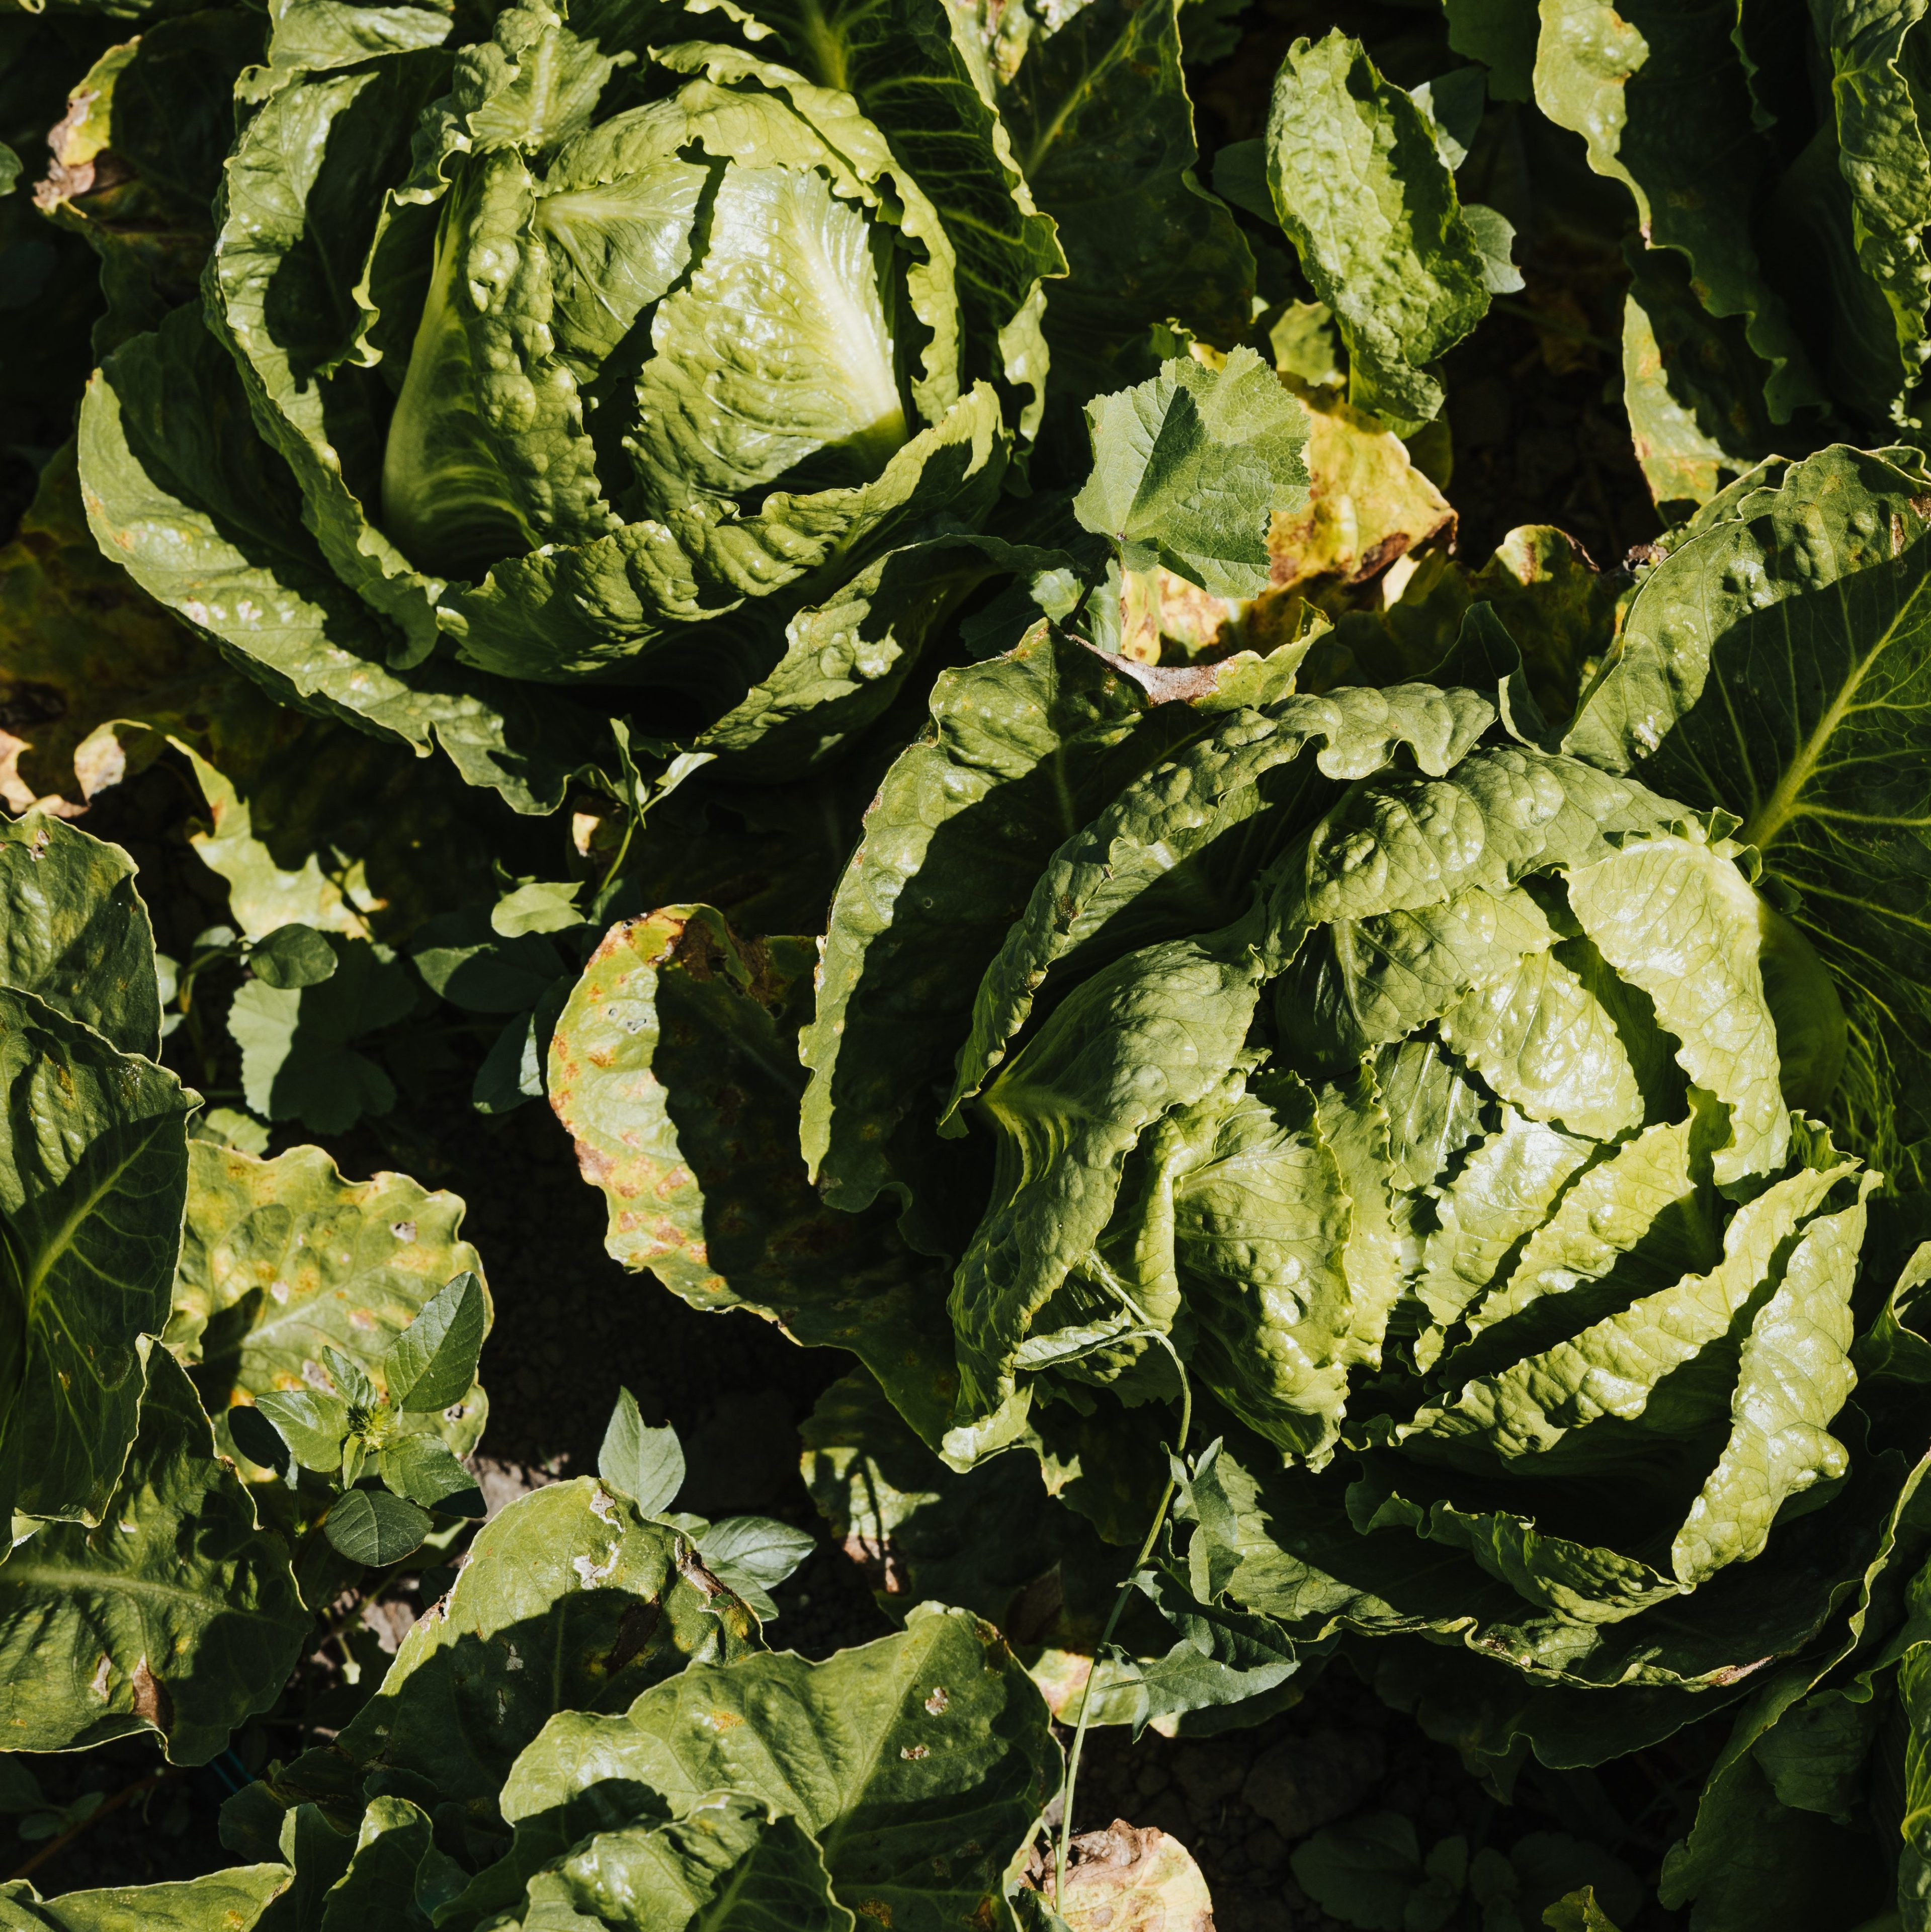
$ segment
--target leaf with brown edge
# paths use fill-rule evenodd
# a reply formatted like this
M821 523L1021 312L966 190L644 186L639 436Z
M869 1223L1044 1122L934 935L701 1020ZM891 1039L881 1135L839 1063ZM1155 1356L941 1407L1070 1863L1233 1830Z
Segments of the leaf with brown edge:
M907 1250L883 1208L850 1215L826 1206L811 1184L799 1147L799 1106L805 1079L795 1041L811 1000L809 942L795 939L740 940L714 908L691 905L666 908L613 927L595 952L559 1019L551 1046L548 1082L553 1106L575 1140L580 1168L609 1202L606 1248L628 1268L649 1270L695 1308L752 1307L775 1318L798 1341L848 1347L867 1362L920 1433L936 1440L950 1410L953 1369L943 1269Z

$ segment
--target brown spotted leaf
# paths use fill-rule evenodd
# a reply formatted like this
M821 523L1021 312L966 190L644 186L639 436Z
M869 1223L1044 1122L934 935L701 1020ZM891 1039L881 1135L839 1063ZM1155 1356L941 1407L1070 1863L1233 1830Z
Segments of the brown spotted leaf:
M205 1140L190 1144L187 1211L166 1342L190 1369L212 1414L268 1392L318 1385L325 1348L334 1347L381 1383L382 1358L392 1342L450 1280L467 1270L482 1278L478 1252L457 1235L465 1205L454 1194L427 1190L404 1175L385 1172L364 1183L347 1181L322 1148L299 1146L270 1161ZM436 1432L460 1455L472 1450L482 1431L487 1404L478 1385L433 1418Z

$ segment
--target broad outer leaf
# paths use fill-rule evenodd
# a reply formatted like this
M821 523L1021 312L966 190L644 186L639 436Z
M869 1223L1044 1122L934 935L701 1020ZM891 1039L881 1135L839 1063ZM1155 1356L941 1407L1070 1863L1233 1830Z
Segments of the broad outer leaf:
M1177 319L1207 342L1225 346L1240 340L1248 328L1254 273L1252 254L1228 208L1198 186L1192 109L1183 74L1180 7L1174 0L1105 0L1036 26L1018 69L998 95L1021 170L1043 209L1055 220L1071 273L1049 291L1045 326L1054 358L1053 392L1078 399L1150 373L1147 338L1153 327Z
M304 521L295 482L283 460L258 436L234 364L190 304L120 349L97 375L82 404L79 464L89 523L102 549L162 604L229 646L271 693L427 753L439 742L471 782L494 786L519 811L553 809L571 772L595 753L590 723L541 692L507 686L440 660L416 666L406 681L387 668L388 641L374 614L334 576Z
M1426 367L1473 329L1490 300L1482 244L1459 201L1453 177L1438 151L1432 122L1411 96L1382 78L1360 45L1335 30L1319 44L1299 39L1289 50L1276 79L1266 137L1267 180L1276 213L1318 298L1330 308L1350 351L1350 400L1406 430L1435 416L1443 392Z
M1622 335L1624 394L1636 454L1653 497L1659 506L1706 502L1716 494L1723 476L1747 469L1778 442L1763 396L1764 365L1749 346L1741 319L1712 316L1699 302L1687 260L1672 251L1639 251L1631 244L1627 248L1633 276L1625 302Z
M253 1932L292 1885L295 1876L286 1864L277 1862L231 1867L190 1880L103 1889L71 1891L43 1900L24 1880L0 1886L0 1925L7 1932Z
M946 1198L956 1188L958 1156L937 1140L923 1096L947 1084L979 978L1026 907L1042 864L1126 782L1205 728L1217 710L1236 708L1258 682L1269 695L1291 683L1243 657L1198 672L1132 676L1111 659L1041 625L1003 657L943 675L934 686L931 726L894 763L865 817L863 838L839 884L819 970L818 999L799 1048L812 1078L803 1103L801 1140L814 1177L833 1205L857 1211L889 1188L908 1208L907 1236L926 1250L958 1252L970 1234Z
M1921 385L1931 330L1931 268L1923 238L1931 212L1931 160L1917 104L1923 14L1914 3L1885 7L1873 13L1843 0L1828 0L1810 10L1819 52L1828 67L1836 136L1836 161L1849 218L1837 217L1849 231L1863 283L1881 302L1870 302L1870 319L1888 322L1889 342L1866 338L1842 362L1863 364L1850 382L1854 400L1872 419L1913 424L1912 392Z
M680 1820L596 1833L556 1864L534 1876L529 1885L529 1911L521 1922L533 1932L556 1922L553 1915L565 1910L586 1914L576 1922L622 1928L623 1932L853 1932L856 1922L851 1911L834 1900L821 1850L795 1818L775 1814L762 1799L737 1792L711 1793Z
M804 1073L797 1064L795 1028L808 988L808 951L797 940L739 940L711 908L672 907L614 926L596 950L558 1022L550 1054L551 1103L574 1138L582 1172L609 1200L608 1250L632 1268L644 1268L700 1310L748 1304L773 1315L800 1341L844 1346L859 1354L928 1432L939 1430L950 1402L951 1351L943 1322L943 1275L907 1250L882 1209L859 1217L828 1208L811 1186L795 1138Z
M1742 493L1647 576L1630 608L1622 638L1564 741L1570 751L1700 808L1718 806L1744 818L1738 838L1759 848L1768 877L1797 896L1793 917L1834 979L1850 1024L1850 1058L1833 1112L1876 1166L1903 1178L1924 1157L1909 1150L1931 1130L1931 940L1922 914L1931 881L1931 774L1921 722L1931 696L1931 505L1922 484L1877 455L1834 447L1789 468L1780 485Z
M0 1506L31 1515L100 1522L135 1431L142 1378L139 1337L158 1334L166 1322L187 1180L186 1118L191 1100L173 1076L145 1060L119 1053L101 1036L26 994L0 989L0 1212L6 1223L6 1264L0 1276L4 1340L0 1342Z
M1094 449L1094 470L1073 506L1081 525L1119 544L1125 568L1142 572L1159 563L1218 597L1255 597L1269 582L1268 531L1274 516L1297 508L1304 501L1308 473L1301 454L1306 436L1306 412L1251 349L1237 348L1221 370L1210 370L1189 358L1169 361L1147 382L1087 406Z
M486 1329L489 1307L476 1250L457 1236L465 1206L454 1195L427 1190L403 1175L385 1172L361 1184L346 1181L322 1148L296 1148L271 1161L199 1139L190 1144L186 1222L166 1342L190 1366L214 1414L272 1390L299 1390L316 1385L325 1348L334 1347L379 1378L389 1348L452 1277L468 1273L478 1281ZM487 1411L482 1390L471 1382L445 1404L435 1431L459 1455L475 1448Z
M1532 71L1539 22L1535 0L1447 0L1449 44L1453 50L1486 64L1489 93L1498 100L1521 101L1532 99Z
M720 1787L745 1792L796 1818L821 1846L836 1898L862 1918L906 1932L936 1932L960 1924L1009 1924L1002 1899L1004 1868L1056 1785L1060 1767L1045 1705L996 1630L967 1613L929 1608L916 1612L906 1631L812 1664L793 1653L767 1654L723 1666L697 1664L637 1699L621 1718L569 1712L553 1720L517 1764L502 1794L503 1815L514 1820L552 1810L595 1780L620 1778L649 1786L682 1816Z
M1795 410L1824 400L1801 340L1758 254L1752 223L1741 213L1756 205L1772 153L1754 131L1747 82L1732 38L1735 16L1721 8L1678 5L1669 0L1545 0L1534 73L1537 103L1551 119L1583 136L1594 170L1624 182L1635 197L1641 230L1651 247L1677 250L1688 259L1696 294L1713 317L1742 316L1771 421L1787 423Z
M0 825L0 983L37 996L60 1012L91 1028L124 1053L156 1058L159 1050L160 1008L151 925L134 884L135 866L125 853L68 825L61 818L36 810Z
M340 1736L340 1744L361 1766L383 1768L399 1792L473 1807L478 1820L490 1820L514 1760L556 1712L619 1711L648 1686L692 1661L734 1659L755 1643L755 1624L739 1600L697 1565L679 1532L642 1522L628 1501L592 1478L552 1484L517 1500L478 1533L455 1584L434 1612L412 1628L377 1694Z
M298 1594L286 1548L278 1535L258 1526L252 1499L232 1466L217 1456L205 1417L187 1377L164 1349L152 1350L139 1431L123 1475L99 1526L46 1523L0 1564L0 1667L10 1748L67 1750L147 1730L159 1733L171 1762L198 1765L215 1756L244 1718L274 1702L313 1622Z

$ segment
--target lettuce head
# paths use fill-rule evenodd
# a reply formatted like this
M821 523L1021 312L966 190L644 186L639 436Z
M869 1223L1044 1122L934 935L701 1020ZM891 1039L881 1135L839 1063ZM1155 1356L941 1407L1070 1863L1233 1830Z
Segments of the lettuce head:
M958 549L997 497L1016 439L1036 422L1046 364L1042 284L1064 262L943 19L837 21L593 3L568 11L520 3L459 23L430 10L289 7L279 14L265 62L243 74L200 304L179 308L108 358L85 404L80 462L91 521L105 550L283 697L427 747L438 737L469 775L529 809L551 806L612 715L652 692L646 731L688 739L737 715L719 748L745 749L829 693L848 701L784 754L795 769L883 709L927 631L988 563ZM817 668L808 699L755 695L788 653Z

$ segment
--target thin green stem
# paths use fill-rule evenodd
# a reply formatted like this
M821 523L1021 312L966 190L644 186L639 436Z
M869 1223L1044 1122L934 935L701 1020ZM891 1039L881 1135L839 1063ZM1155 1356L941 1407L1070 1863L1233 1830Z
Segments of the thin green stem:
M1093 1687L1137 1576L1153 1552L1177 1488L1177 1478L1171 1471L1144 1540L1126 1577L1117 1587L1114 1603L1093 1654L1091 1667L1084 1687L1063 1790L1063 1809L1057 1848L1054 1910L1062 1913L1077 1779L1089 1718ZM1141 1332L1167 1351L1179 1376L1181 1394L1181 1419L1174 1456L1176 1464L1185 1454L1191 1424L1191 1390L1185 1367L1168 1336L1150 1326ZM1114 1291L1144 1322L1142 1312L1117 1286Z
M628 812L625 830L616 852L598 888L598 898L607 892L619 871L642 814L634 808Z

